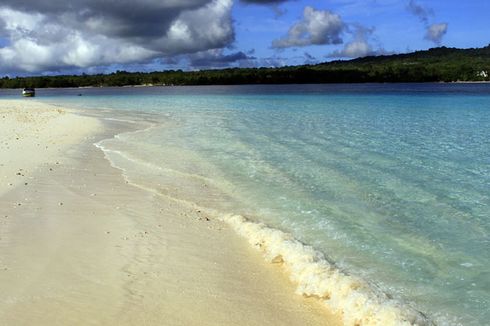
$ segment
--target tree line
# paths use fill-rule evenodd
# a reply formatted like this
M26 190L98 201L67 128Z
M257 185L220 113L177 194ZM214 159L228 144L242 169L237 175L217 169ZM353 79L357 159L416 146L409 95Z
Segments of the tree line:
M0 88L22 88L26 87L43 88L78 87L126 86L135 85L223 85L256 84L348 83L385 82L444 82L467 81L490 81L490 45L482 48L462 49L441 47L405 54L373 56L344 61L334 61L311 65L289 66L274 68L231 68L215 70L186 71L178 70L171 70L145 73L120 71L108 74L94 74L20 77L11 78L5 77L0 79Z

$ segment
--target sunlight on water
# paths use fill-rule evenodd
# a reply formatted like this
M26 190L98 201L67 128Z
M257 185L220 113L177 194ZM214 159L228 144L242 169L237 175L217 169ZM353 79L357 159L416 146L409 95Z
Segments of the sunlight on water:
M215 209L242 215L289 233L302 242L312 246L344 270L378 287L383 291L427 314L439 324L483 325L490 321L490 237L490 86L429 85L318 86L244 87L190 88L183 90L112 90L78 99L66 95L46 97L46 101L96 108L124 109L161 116L165 123L143 132L121 135L102 144L107 150L119 151L110 157L141 182L162 192ZM202 202L199 197L198 187L205 187L214 195Z

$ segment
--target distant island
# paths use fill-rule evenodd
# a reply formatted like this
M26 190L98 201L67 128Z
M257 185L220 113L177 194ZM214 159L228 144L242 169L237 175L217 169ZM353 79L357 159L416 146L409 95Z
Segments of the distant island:
M427 50L404 54L373 56L344 61L340 60L311 65L288 66L276 68L234 68L193 71L171 70L145 73L120 71L111 74L39 76L35 77L18 77L14 78L4 77L0 79L0 88L21 88L25 87L46 88L77 87L130 86L142 85L147 86L198 85L276 84L334 83L435 82L477 82L490 81L490 45L482 48L459 49L455 48L440 47Z

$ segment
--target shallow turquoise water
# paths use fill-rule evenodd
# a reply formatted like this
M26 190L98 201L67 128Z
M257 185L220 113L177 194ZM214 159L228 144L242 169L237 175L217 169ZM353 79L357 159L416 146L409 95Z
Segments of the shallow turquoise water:
M147 171L140 167L138 174L154 175L144 180L160 188L167 180L161 170L155 178L155 167L164 167L166 172L194 178L198 176L210 181L235 202L206 201L205 205L224 210L234 210L287 232L324 253L344 269L367 280L401 301L408 302L440 324L484 325L490 321L490 103L490 85L364 85L176 88L83 90L85 96L75 97L72 91L46 93L42 101L88 108L106 108L156 114L170 123L140 133L125 135L111 145L141 162L148 162ZM135 168L134 161L127 169Z

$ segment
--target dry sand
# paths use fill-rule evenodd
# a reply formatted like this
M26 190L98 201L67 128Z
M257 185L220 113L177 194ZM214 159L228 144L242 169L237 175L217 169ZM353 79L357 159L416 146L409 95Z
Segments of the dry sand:
M96 131L102 128L102 124L97 119L68 114L67 110L28 100L21 101L17 100L1 100L0 105L0 194L4 193L12 187L28 182L22 177L28 176L37 168L44 164L60 162L64 159L64 152L72 145L77 144L86 139Z
M338 318L328 314L316 300L294 295L294 287L278 266L268 264L226 225L192 209L127 184L119 171L113 168L93 143L130 127L116 122L109 123L31 101L0 101L0 325L339 325Z

